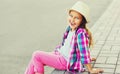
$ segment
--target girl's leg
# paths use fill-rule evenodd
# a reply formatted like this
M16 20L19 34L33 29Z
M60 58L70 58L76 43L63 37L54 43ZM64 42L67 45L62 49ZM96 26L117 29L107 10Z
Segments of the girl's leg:
M34 66L32 62L32 59L29 63L29 64L25 72L25 74L35 74L34 70Z
M29 74L42 73L44 74L44 65L50 66L57 69L65 70L66 69L66 65L67 63L65 59L60 55L56 53L52 53L39 51L37 51L33 53L33 56L31 62L33 64L29 64L29 66L25 74Z

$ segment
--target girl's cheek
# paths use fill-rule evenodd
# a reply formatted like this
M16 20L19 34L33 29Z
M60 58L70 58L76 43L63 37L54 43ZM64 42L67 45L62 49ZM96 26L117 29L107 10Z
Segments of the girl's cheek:
M70 24L70 20L68 18L67 20L68 26Z
M71 21L69 17L68 19L68 23L72 22Z

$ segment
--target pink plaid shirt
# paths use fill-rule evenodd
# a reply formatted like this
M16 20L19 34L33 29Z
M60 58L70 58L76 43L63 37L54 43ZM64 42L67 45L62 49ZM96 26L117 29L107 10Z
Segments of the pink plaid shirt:
M89 38L88 34L85 29L81 28L77 29L74 36L73 35L70 45L72 46L71 50L72 49L70 53L69 61L67 63L67 71L77 72L75 71L80 72L84 71L84 69L83 64L87 64L91 62L90 56L89 43ZM63 40L61 45L55 48L57 49L64 45L64 42L67 37L69 32L71 29L69 26L64 34Z

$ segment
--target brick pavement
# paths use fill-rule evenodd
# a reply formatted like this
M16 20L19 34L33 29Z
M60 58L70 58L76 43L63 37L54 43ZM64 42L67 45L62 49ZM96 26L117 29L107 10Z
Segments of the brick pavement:
M105 71L104 72L103 74L120 74L120 20L119 22L120 18L120 5L119 7L120 3L120 0L113 0L113 1L105 12L99 19L91 29L91 30L93 33L94 43L95 41L94 45L95 45L93 50L91 50L91 55L92 57L96 57L97 59L94 65L93 66L97 68L101 68Z

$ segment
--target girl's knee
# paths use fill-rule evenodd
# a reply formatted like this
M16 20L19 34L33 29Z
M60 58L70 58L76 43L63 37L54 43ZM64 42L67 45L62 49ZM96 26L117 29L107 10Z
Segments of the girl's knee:
M33 60L34 59L38 59L40 56L42 52L43 51L34 51L32 55Z
M39 51L34 51L32 55L32 56L36 56L37 55Z
M36 50L38 51L34 51L32 55L35 56L35 55L39 55L43 53L43 51Z

